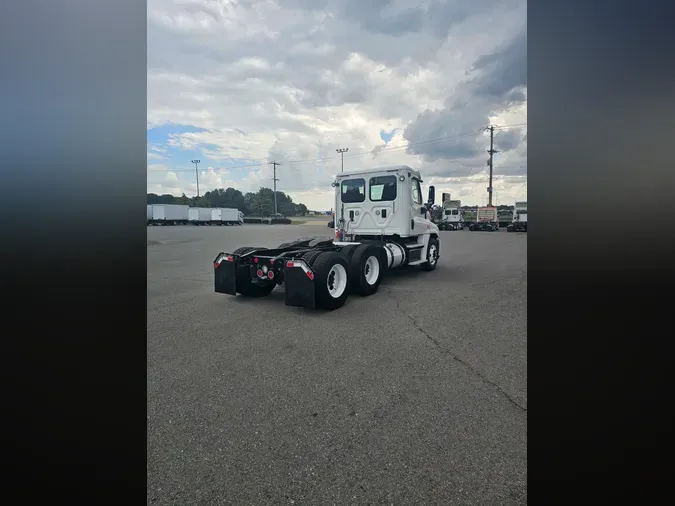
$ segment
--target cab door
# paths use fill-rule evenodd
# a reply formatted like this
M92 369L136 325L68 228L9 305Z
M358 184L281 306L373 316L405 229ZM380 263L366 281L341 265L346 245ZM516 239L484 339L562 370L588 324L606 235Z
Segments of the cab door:
M422 208L426 207L423 202L420 180L413 177L411 180L411 212L410 235L419 235L428 233L429 220L427 218L427 213L422 214Z

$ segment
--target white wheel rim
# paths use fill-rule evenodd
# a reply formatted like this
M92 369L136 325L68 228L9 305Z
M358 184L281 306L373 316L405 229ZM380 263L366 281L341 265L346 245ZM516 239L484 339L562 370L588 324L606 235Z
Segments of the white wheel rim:
M370 285L374 285L377 281L379 277L380 266L378 259L374 256L370 256L366 261L364 265L364 274L366 282Z
M429 248L429 262L430 264L434 264L437 262L438 258L437 253L437 249L436 245L431 244Z
M332 298L339 298L345 292L347 284L347 273L345 268L339 264L335 264L330 270L327 277L327 288L329 293Z

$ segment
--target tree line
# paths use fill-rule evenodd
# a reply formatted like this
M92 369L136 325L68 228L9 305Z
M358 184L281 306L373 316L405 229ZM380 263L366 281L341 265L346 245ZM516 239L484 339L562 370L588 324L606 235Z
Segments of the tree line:
M147 204L173 204L188 205L192 207L206 207L235 208L240 210L247 216L257 216L266 217L274 214L274 191L269 188L261 187L256 193L250 192L245 193L233 188L211 190L199 197L188 197L183 193L179 198L169 194L159 195L152 193L147 193ZM281 191L276 191L277 212L285 216L305 216L309 211L303 203L294 203L292 198Z

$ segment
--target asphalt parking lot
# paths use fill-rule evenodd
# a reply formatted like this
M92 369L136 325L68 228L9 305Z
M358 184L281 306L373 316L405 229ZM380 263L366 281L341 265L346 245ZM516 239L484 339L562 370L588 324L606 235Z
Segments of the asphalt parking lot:
M253 300L213 293L212 263L217 253L248 245L269 247L300 236L331 235L324 223L300 225L247 225L239 227L148 227L147 344L148 366L148 463L147 504L395 504L526 505L527 356L526 347L527 234L499 232L441 232L443 248L438 268L429 274L415 269L386 277L377 294L367 298L352 296L342 308L328 313L284 306L283 289L277 288L267 299Z

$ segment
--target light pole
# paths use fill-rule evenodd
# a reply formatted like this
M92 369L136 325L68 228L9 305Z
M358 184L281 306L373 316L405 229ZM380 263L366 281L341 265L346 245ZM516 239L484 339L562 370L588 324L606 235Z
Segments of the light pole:
M344 153L348 151L348 148L340 148L335 150L337 152L341 154L341 172L344 172Z
M197 198L199 198L199 186L198 169L198 165L200 162L200 160L196 159L198 160L192 160L191 162L195 164L196 177L197 189Z

